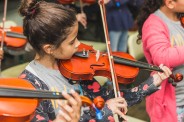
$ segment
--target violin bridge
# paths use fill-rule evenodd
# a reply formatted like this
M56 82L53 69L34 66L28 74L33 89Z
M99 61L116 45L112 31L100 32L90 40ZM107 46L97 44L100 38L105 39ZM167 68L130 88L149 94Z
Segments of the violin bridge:
M96 63L99 59L100 55L100 51L98 50L97 49L96 56Z
M83 48L83 56L87 55L86 54L85 52L85 48Z

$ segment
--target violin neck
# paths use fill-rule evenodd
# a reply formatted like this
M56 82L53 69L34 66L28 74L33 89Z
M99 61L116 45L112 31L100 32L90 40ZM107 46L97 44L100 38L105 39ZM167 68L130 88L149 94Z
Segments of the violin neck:
M22 34L14 32L6 32L6 36L9 37L15 38L26 39L26 37Z
M156 71L163 72L163 70L159 68L159 67L154 65L150 65L150 64L137 61L135 61L123 58L117 56L113 56L114 58L114 62L117 63L126 65L136 67L143 69L152 71Z
M63 97L61 92L53 92L49 91L37 90L30 90L24 89L12 88L8 88L0 87L0 97L15 98L24 98L29 99L33 98L44 99L64 99L64 97Z

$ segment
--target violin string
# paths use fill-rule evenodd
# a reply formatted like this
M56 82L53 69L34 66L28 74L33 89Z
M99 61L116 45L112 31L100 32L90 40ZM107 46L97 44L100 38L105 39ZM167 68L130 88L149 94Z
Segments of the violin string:
M163 72L163 70L159 68L159 67L154 65L150 65L150 64L139 61L136 61L124 58L116 56L114 56L115 60L119 60L121 63L121 61L127 64L127 65L134 66L139 68L143 68L143 69L152 71L155 70L153 71L158 71Z
M9 93L9 97L18 97L33 98L38 98L53 99L64 99L64 98L61 92L54 92L50 91L38 90L22 89L16 88L10 88L0 87L0 96L8 96ZM74 91L78 92L80 91L76 90ZM5 94L3 93L4 91L5 93ZM70 94L69 92L68 94Z
M47 98L54 99L63 99L62 93L60 92L42 91L44 90L30 90L26 89L12 88L8 88L0 87L0 96L4 96L5 97L9 95L9 97L18 97L33 98L45 98L49 99ZM4 94L3 92L4 90Z

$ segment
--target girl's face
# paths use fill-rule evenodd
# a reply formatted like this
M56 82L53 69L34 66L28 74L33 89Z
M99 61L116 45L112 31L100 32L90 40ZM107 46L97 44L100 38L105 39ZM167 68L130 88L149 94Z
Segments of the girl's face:
M79 47L80 43L77 38L78 32L78 22L76 22L73 27L70 28L70 31L68 36L67 37L61 44L58 48L53 50L53 53L52 53L55 58L60 59L70 59L73 55L78 49L78 45Z

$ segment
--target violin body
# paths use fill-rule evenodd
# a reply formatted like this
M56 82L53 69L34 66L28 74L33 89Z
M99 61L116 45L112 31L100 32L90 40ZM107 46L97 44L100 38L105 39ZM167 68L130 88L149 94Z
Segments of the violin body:
M4 43L5 41L6 46L10 47L14 47L17 48L21 47L25 45L27 41L25 39L17 38L10 37L6 36L7 35L5 31L5 37ZM21 27L17 27L19 26L15 27L11 27L7 32L14 32L20 34L24 33L23 32L23 28ZM2 31L0 34L0 38L2 38Z
M109 62L108 57L106 53L99 53L99 56L98 61L96 56L97 52L90 46L87 46L83 44L82 43L79 47L79 51L84 50L88 50L88 57L84 58L79 57L74 55L71 59L67 60L60 60L58 64L59 65L59 69L61 73L62 74L66 77L70 79L77 80L92 80L94 76L103 76L108 78L111 79L111 74ZM139 68L129 66L116 63L115 64L115 70L117 77L119 83L128 84L134 82L135 78L138 74L139 70ZM113 52L113 56L123 57L124 58L132 60L135 60L132 56L126 53L120 52Z
M29 122L30 120L31 115L33 114L38 104L39 103L37 99L29 99L23 98L25 99L19 98L6 98L0 97L0 121L3 122ZM10 79L1 78L0 81L0 87L17 88L35 89L30 83L22 79L8 78ZM1 93L3 92L1 91L0 91Z
M9 37L9 33L14 33L16 36L16 34L19 35L23 35L23 28L18 26L14 27L11 27L7 30L5 31L4 36L5 51L13 55L19 54L19 53L21 54L25 51L23 51L27 42L28 41L24 38L18 38L10 36ZM2 36L3 38L2 33L2 28L0 31L0 41L2 41Z

